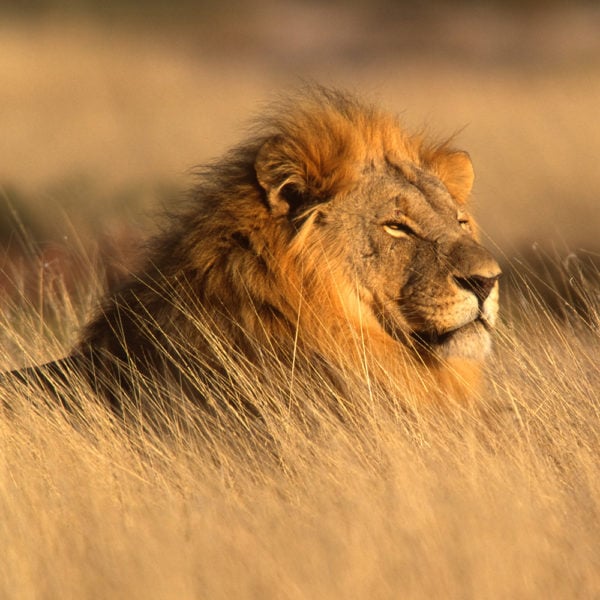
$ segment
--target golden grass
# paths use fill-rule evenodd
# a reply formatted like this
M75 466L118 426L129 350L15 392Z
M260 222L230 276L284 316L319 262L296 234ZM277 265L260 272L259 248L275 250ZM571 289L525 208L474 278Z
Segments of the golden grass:
M135 423L118 424L75 383L84 406L80 415L68 417L59 410L32 404L34 394L8 386L1 397L12 406L0 423L0 533L4 549L0 569L0 597L230 598L542 598L593 597L600 586L597 540L600 533L599 399L600 373L594 359L599 340L597 305L589 304L587 320L559 321L526 293L513 299L510 320L501 325L495 357L490 364L489 385L477 408L451 407L445 412L426 408L404 410L400 393L362 388L352 394L352 411L338 398L342 421L323 404L321 382L296 380L290 393L289 381L277 375L262 383L250 369L235 372L236 387L260 406L264 417L260 424L229 408L210 418L177 397L182 414L157 436ZM21 342L34 349L41 341L37 322L21 314ZM66 320L79 318L77 310L64 301L55 309ZM61 354L63 342L44 340L46 355ZM16 343L5 322L2 335L3 349ZM0 363L13 364L13 358L6 353Z

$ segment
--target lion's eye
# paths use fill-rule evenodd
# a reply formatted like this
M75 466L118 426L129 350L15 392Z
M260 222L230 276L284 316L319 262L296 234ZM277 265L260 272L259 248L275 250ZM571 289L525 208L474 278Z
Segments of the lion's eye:
M470 222L467 218L461 217L459 217L458 220L459 226L464 230L468 232L471 232L471 226Z
M401 238L409 236L414 235L414 231L407 225L403 223L395 222L391 222L383 225L383 228L386 233L395 238Z

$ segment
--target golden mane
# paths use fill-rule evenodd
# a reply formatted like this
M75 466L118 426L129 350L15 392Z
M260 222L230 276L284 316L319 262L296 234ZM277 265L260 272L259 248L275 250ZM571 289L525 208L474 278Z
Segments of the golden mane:
M258 162L264 161L263 170L270 180L263 182L281 186L290 183L300 186L306 194L316 198L330 198L350 188L367 165L388 162L400 165L412 164L430 170L442 179L459 201L464 201L471 189L472 181L463 177L465 153L453 151L447 138L439 143L428 139L421 133L409 134L401 124L397 117L375 106L365 104L353 97L341 92L318 87L309 89L280 103L272 113L258 120L255 129L266 133L267 147L259 142Z

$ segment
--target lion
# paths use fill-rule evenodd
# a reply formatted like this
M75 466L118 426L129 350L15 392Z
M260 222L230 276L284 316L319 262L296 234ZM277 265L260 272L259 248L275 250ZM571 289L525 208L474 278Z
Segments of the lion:
M224 355L260 370L270 355L291 375L301 364L335 373L364 373L383 384L393 381L395 390L434 380L443 397L468 399L478 387L497 317L499 264L479 242L478 228L467 208L475 174L468 154L447 141L433 142L421 134L409 134L394 115L340 91L314 86L282 101L256 122L249 138L217 161L202 168L188 205L171 218L170 227L151 243L144 266L120 288L107 294L85 327L70 357L46 366L44 371L59 379L72 371L84 376L91 386L118 408L140 389L140 381L149 378L190 390L198 379L219 379L222 391L233 376Z

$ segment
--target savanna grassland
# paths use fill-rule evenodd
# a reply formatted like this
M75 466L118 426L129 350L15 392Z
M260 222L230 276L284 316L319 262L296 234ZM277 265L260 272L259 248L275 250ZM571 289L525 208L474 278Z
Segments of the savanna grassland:
M384 20L363 8L349 13L334 5L301 9L292 4L264 5L264 13L204 13L183 23L160 14L161 33L127 15L11 15L0 20L0 293L0 371L65 355L103 288L116 284L135 261L138 246L164 208L172 209L193 179L193 166L218 155L242 135L245 121L268 100L304 78L344 86L403 114L409 128L424 125L445 136L459 130L457 142L471 153L476 171L475 208L488 244L503 264L502 317L485 387L474 406L414 407L396 390L373 389L364 381L334 410L322 403L324 381L286 378L277 372L265 382L248 369L235 371L235 390L260 405L264 417L260 427L231 412L217 415L209 428L182 399L182 413L158 434L134 423L117 423L90 396L82 383L72 382L82 409L66 415L13 385L3 388L0 397L9 406L0 422L0 598L596 598L600 593L600 278L597 266L600 253L600 119L600 50L595 34L599 13L593 8L542 10L534 3L524 12L448 10L440 17L391 13Z

